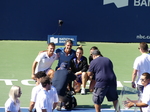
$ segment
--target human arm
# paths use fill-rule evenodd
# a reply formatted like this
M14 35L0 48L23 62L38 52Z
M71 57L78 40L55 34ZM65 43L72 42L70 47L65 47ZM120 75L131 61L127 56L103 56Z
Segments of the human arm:
M51 89L53 87L53 94L54 92L53 97L53 101L54 101L53 105L53 109L51 110L54 110L55 109L57 105L59 100L56 88L54 87L52 85Z
M35 76L34 75L36 67L38 62L36 61L34 61L32 65L32 73L31 78L35 80Z
M128 102L126 105L129 109L130 108L134 106L135 107L147 107L149 105L142 102L136 103L129 101Z
M21 110L20 108L18 112L21 112Z
M54 102L53 105L53 109L52 109L53 111L56 107L58 103L59 102Z
M139 70L134 69L132 75L132 88L135 88L136 87L135 82L136 77L137 75L137 71Z
M88 68L89 68L88 64L87 59L88 58L84 57L82 63L82 67L81 72L87 72Z
M30 101L29 112L32 112L33 107L34 109L35 102Z
M81 60L79 63L78 68L79 71L75 73L75 75L79 75L83 73L83 72L87 72L88 68L87 58L83 56L82 55Z
M87 72L87 75L90 76L95 75L91 72Z

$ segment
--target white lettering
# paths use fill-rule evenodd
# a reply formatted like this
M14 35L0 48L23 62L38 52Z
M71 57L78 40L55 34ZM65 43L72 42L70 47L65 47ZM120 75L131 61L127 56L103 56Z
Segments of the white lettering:
M35 84L34 80L30 79L25 79L27 80L23 80L20 82L24 85L31 86L35 86ZM29 84L29 80L30 81L34 82L34 84Z
M138 35L137 34L136 39L150 39L150 36L140 35L142 34Z
M134 0L134 6L140 6L140 0Z
M141 2L141 6L147 6L146 0L144 0Z
M150 6L150 0L134 0L134 6L147 6L145 7Z
M67 38L63 37L65 38L59 38L59 42L61 39L61 41L65 41L70 39L70 40L74 41L74 38Z
M0 81L4 81L6 85L13 85L12 82L13 81L19 81L16 79L0 79Z

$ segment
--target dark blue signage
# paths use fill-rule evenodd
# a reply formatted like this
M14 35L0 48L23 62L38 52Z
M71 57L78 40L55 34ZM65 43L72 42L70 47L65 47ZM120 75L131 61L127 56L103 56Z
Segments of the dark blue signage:
M77 44L77 36L73 35L48 35L47 43L53 42L54 43L57 45L64 45L67 39L68 40L72 40L73 41L73 45L76 46Z

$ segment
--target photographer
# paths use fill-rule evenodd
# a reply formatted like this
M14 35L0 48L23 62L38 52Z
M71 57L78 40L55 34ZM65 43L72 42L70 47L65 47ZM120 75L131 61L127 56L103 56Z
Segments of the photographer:
M61 63L60 67L56 72L55 70L54 76L52 80L52 84L56 89L58 94L59 100L59 104L57 105L61 106L59 108L60 110L62 105L63 106L65 106L61 104L65 104L66 100L67 90L67 86L69 82L75 80L76 78L77 77L66 68L68 68L68 64L64 62L62 63Z

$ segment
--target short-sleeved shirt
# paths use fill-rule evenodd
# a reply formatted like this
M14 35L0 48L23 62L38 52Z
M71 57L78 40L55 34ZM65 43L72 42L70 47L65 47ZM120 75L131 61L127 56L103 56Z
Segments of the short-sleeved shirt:
M142 107L142 111L145 112L150 112L150 84L149 84L145 87L144 88L141 101L142 101L142 103L148 104L148 107Z
M57 67L60 67L60 64L63 62L67 62L69 64L71 59L73 59L75 57L76 53L76 51L72 49L71 50L70 54L67 56L67 55L64 50L65 50L65 47L60 48L56 49L56 53L58 54L58 63ZM69 66L69 65L68 64L68 66Z
M16 102L16 106L14 102L10 97L6 102L5 105L5 112L9 111L14 112L18 112L20 109L20 103L18 99Z
M89 72L91 72L95 74L95 80L96 82L95 87L98 88L102 88L108 86L117 86L115 73L114 73L113 69L113 65L110 59L109 59L105 57L100 57L102 56L98 57L95 59L91 61L89 69Z
M50 95L51 99L51 103L54 104L52 103L57 103L59 101L57 91L55 87L53 86L50 87L52 88L48 91Z
M31 94L31 100L29 101L36 102L36 99L37 95L42 88L41 82L40 84L34 87L33 88Z
M40 54L36 57L35 61L38 62L37 67L36 65L35 73L39 72L40 71L44 71L48 69L49 67L50 69L53 63L57 58L57 54L56 53L52 53L54 54L50 57L47 55L47 52L44 52Z
M53 106L51 102L51 97L48 91L42 89L39 93L38 92L35 108L36 106L36 111L38 112L42 112L42 109L46 109L47 111L48 112L52 112L52 108Z
M56 71L55 70L54 76L52 80L52 85L56 88L58 95L63 96L67 95L66 94L66 92L65 94L67 87L67 83L68 85L69 81L72 81L76 79L76 76L71 72L66 69L61 69Z
M141 75L146 72L149 73L150 73L150 55L146 53L141 54L143 55L137 57L134 62L133 67L135 70L139 70L137 72L137 77L136 82L137 84L142 85L140 79Z

